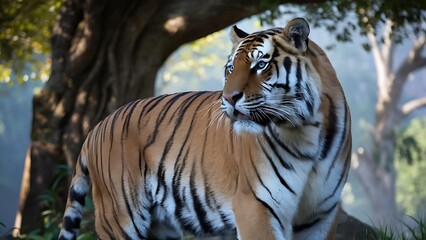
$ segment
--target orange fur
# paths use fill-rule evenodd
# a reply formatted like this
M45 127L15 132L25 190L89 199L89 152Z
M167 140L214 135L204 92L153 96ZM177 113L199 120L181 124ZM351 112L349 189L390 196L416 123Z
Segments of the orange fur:
M97 125L90 133L83 145L72 183L60 239L72 239L76 237L86 187L90 175L95 211L96 231L101 239L122 238L180 238L185 230L203 236L211 234L233 234L236 227L240 239L317 239L332 238L335 230L335 215L341 190L348 174L351 147L350 114L343 92L331 63L321 48L307 38L310 29L304 21L296 18L283 29L278 28L248 35L234 29L231 34L233 41L233 52L225 69L226 82L222 92L192 92L171 94L136 101L123 106Z

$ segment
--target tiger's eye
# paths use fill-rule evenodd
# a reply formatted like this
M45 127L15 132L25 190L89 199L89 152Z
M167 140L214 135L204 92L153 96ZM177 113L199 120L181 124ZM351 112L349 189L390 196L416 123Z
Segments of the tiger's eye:
M228 72L231 73L232 73L233 69L234 69L233 65L230 65L228 68Z
M264 61L259 61L261 62L258 62L254 68L256 70L261 70L265 68L268 64Z

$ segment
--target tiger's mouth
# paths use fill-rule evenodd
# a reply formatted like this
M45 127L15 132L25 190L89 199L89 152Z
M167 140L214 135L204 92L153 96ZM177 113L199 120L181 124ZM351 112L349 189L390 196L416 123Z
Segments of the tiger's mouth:
M251 122L264 126L265 126L270 122L273 117L265 114L262 115L258 114L251 113L248 115L241 112L234 108L234 109L232 112L232 114L226 114L231 120L233 123L236 122L243 122L241 121Z

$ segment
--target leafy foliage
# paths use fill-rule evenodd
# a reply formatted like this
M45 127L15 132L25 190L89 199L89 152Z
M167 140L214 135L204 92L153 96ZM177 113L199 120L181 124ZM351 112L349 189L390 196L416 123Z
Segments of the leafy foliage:
M426 189L424 185L426 182L426 130L426 118L415 118L404 129L397 131L396 138L396 150L395 157L398 174L396 183L397 199L398 204L403 212L410 215L415 215L420 209L426 209Z
M355 32L365 35L371 31L375 33L380 29L387 20L392 20L393 36L396 41L401 41L405 38L412 32L419 34L426 31L424 27L426 16L426 2L414 0L401 1L397 0L381 0L377 1L361 0L357 0L353 1L349 0L333 0L331 1L325 1L321 3L316 3L300 5L285 5L280 8L266 12L261 16L262 22L270 24L279 16L298 13L304 13L302 17L306 19L315 27L325 27L329 32L333 33L338 41L345 42L351 41ZM366 43L361 43L366 50L370 50L370 46Z
M61 5L61 0L34 0L30 1L18 0L0 0L0 82L14 83L15 82L21 83L33 79L47 79L50 61L46 56L50 53L49 41L57 13Z

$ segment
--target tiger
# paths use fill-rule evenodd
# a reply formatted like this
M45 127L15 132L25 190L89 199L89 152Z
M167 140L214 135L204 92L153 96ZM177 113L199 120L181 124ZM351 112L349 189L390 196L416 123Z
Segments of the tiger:
M230 34L232 49L224 69L224 88L219 91L189 91L136 100L121 107L95 126L84 141L73 174L59 239L77 239L86 196L91 187L95 214L95 228L99 239L179 239L188 234L200 237L219 236L232 236L242 240L275 239L332 239L335 233L341 193L348 176L351 151L351 122L349 107L334 68L323 50L309 38L310 26L304 18L295 18L287 23L284 28L273 28L248 34L236 26L231 27Z

